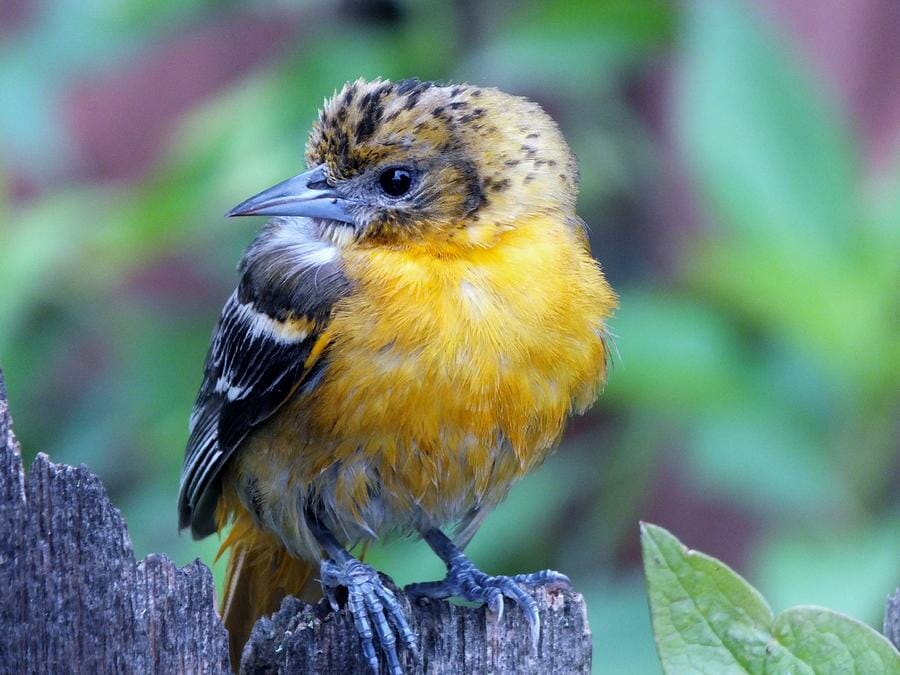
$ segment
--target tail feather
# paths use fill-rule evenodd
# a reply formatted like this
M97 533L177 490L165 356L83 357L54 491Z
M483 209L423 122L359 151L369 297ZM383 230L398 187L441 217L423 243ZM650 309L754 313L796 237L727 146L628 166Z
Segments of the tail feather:
M226 511L220 508L219 519L220 531L227 521L234 519L231 531L220 547L218 556L230 550L221 605L221 616L228 632L232 668L236 673L239 669L241 653L257 620L261 617L276 612L283 598L291 594L309 600L315 599L316 585L312 583L314 563L291 556L277 538L258 529L250 515L242 506Z

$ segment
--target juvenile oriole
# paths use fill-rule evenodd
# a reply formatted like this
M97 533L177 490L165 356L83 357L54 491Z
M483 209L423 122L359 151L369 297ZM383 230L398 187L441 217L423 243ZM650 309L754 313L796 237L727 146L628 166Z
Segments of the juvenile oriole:
M257 616L274 611L283 596L301 592L317 566L323 590L334 605L333 589L344 586L366 658L376 672L380 661L375 639L392 674L401 671L396 642L416 653L416 640L396 598L371 567L350 556L347 547L391 533L419 533L448 567L447 579L408 586L411 595L484 602L499 616L506 596L522 606L536 631L538 618L534 601L520 586L567 579L552 571L509 577L482 574L461 551L513 483L548 457L571 413L581 413L593 402L608 370L605 323L617 300L589 250L583 221L574 212L579 180L576 162L557 126L536 103L489 88L411 81L352 82L325 103L306 145L307 171L243 201L227 215L274 215L246 251L239 268L240 279L217 324L191 421L178 505L180 523L198 539L232 525L223 546L230 554L222 607L235 662ZM439 528L456 527L454 541Z

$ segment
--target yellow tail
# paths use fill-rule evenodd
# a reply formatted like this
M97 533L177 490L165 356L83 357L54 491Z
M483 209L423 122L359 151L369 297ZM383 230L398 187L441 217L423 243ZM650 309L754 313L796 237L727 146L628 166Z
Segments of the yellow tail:
M219 555L230 549L221 606L222 619L228 631L232 668L236 673L239 669L241 653L255 623L260 617L276 612L283 598L292 595L311 601L317 599L318 585L310 583L314 567L313 563L291 556L277 538L258 529L249 513L242 506L230 507L223 498L217 515L220 529L233 517L232 529L219 550Z

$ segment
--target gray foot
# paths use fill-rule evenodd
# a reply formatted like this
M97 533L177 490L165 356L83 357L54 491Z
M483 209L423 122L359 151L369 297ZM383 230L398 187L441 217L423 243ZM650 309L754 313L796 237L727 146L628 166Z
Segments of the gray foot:
M377 674L379 670L379 659L373 638L377 635L379 646L387 661L391 675L402 675L403 671L397 651L398 638L415 657L419 658L415 637L410 627L404 611L393 592L384 585L374 568L348 556L340 562L324 559L320 569L322 587L326 597L334 610L339 610L333 590L341 586L346 587L348 594L347 604L360 639L364 656L372 672Z
M570 587L570 580L563 574L550 570L511 576L490 576L479 570L460 550L447 540L437 547L433 541L428 541L448 566L448 576L442 581L409 584L405 589L408 595L414 598L426 597L436 599L459 597L472 602L484 603L495 616L497 621L503 618L504 597L508 597L521 607L530 626L533 647L536 648L540 632L540 618L536 602L523 588L549 584Z

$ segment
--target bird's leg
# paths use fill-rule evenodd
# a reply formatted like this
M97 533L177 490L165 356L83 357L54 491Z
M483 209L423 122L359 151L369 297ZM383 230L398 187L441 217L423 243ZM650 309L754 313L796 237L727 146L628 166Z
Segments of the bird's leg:
M550 570L512 576L490 576L479 570L447 536L437 529L429 529L422 533L423 538L447 566L448 572L445 580L411 584L404 589L412 597L425 597L439 599L458 597L474 602L485 603L498 621L503 617L504 596L510 598L522 608L531 629L532 644L536 649L540 630L540 619L536 602L521 586L532 587L547 584L570 586L569 578L560 573Z
M379 660L374 641L376 635L392 675L402 675L403 671L397 651L398 638L415 657L419 659L415 636L409 624L403 608L392 591L384 585L376 570L351 556L324 525L316 521L311 523L312 532L328 557L323 559L320 568L320 579L324 594L334 611L339 611L334 590L343 585L347 590L347 606L353 618L356 631L360 639L364 656L373 673L379 673Z

